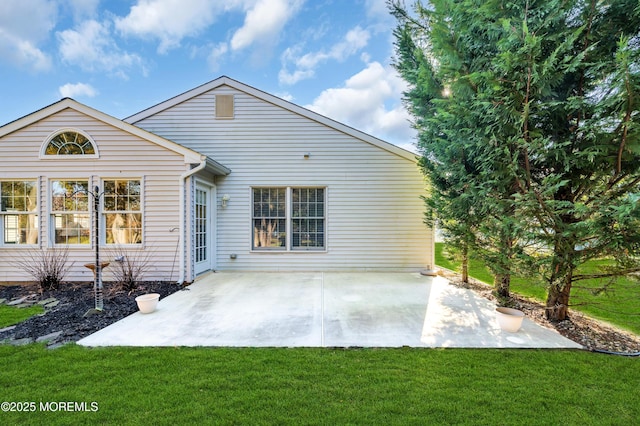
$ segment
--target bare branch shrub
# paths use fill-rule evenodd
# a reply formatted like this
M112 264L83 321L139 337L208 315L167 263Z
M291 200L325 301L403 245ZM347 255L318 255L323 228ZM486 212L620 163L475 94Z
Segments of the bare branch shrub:
M57 290L64 279L68 270L67 264L68 260L68 246L61 247L49 248L44 250L34 249L29 249L24 252L25 254L13 262L14 265L31 275L38 283L40 287L40 291L53 290Z
M123 247L117 246L108 250L110 261L109 271L112 275L115 282L115 286L114 290L119 291L124 291L129 292L136 289L143 278L145 273L151 268L151 254L149 251L135 250L125 250Z

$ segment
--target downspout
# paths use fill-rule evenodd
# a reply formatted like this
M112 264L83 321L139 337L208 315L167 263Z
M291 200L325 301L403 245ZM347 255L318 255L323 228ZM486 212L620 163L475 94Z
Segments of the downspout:
M199 165L187 171L181 175L180 180L179 203L180 203L179 216L180 229L179 236L179 247L181 252L180 254L178 279L177 283L180 284L185 283L186 261L187 252L186 254L185 244L187 228L185 225L186 196L185 189L187 179L202 170L206 167L206 156L201 156Z

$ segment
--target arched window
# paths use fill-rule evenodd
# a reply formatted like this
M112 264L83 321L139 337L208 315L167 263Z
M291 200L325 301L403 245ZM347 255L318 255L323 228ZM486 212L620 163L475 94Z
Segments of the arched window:
M65 129L56 132L49 136L43 145L41 157L60 156L84 156L97 157L98 153L96 145L89 136L75 129Z

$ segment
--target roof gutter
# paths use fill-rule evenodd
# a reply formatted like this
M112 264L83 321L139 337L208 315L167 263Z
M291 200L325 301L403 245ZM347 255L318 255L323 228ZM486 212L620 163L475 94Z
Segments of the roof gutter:
M180 179L179 201L180 205L179 214L180 231L179 236L179 242L178 246L181 252L180 254L178 284L185 283L186 263L187 252L185 245L186 239L186 235L188 227L184 226L187 206L186 205L186 196L185 187L188 179L195 174L205 169L207 165L207 157L203 155L200 158L200 163L195 167L181 174Z

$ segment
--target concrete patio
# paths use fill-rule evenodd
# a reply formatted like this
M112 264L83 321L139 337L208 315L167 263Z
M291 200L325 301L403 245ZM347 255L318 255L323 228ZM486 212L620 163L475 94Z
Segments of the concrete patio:
M224 346L247 347L435 347L530 348L582 348L579 344L565 338L555 331L541 326L526 318L520 331L513 333L501 331L494 316L495 305L472 291L452 286L442 277L424 277L417 273L345 273L323 272L295 273L253 273L224 272L209 274L185 289L160 300L157 311L150 314L136 313L79 341L83 346Z

